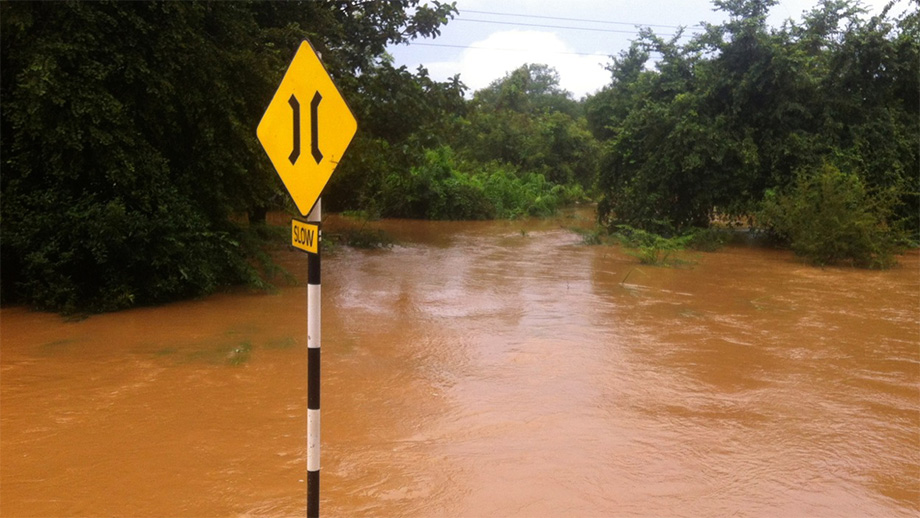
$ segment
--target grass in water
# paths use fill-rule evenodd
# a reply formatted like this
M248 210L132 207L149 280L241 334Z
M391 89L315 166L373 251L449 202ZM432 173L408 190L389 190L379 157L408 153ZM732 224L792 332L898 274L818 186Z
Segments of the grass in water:
M340 245L363 249L390 248L395 244L395 239L389 234L381 229L367 226L370 221L380 219L371 213L364 211L348 211L344 215L351 218L361 220L361 227L340 229L335 234L324 230L322 244L324 251L333 252Z
M292 348L297 344L297 340L293 337L283 337L285 338L276 339L268 342L266 346L267 348L276 349L288 349Z
M77 342L77 339L62 339L43 344L41 349L52 349L67 345L69 345Z
M238 366L247 363L251 358L253 346L249 340L245 340L230 344L216 347L205 348L185 354L179 363L195 363L200 362L213 365L225 365ZM157 352L158 355L166 353L170 349L166 349Z
M238 366L248 362L251 357L252 347L251 343L248 340L240 343L235 347L232 348L226 355L226 363L234 366Z
M679 266L693 263L677 256L678 252L685 250L693 239L692 235L677 236L669 238L625 225L619 225L617 233L621 244L627 248L626 253L639 259L640 263L653 266Z

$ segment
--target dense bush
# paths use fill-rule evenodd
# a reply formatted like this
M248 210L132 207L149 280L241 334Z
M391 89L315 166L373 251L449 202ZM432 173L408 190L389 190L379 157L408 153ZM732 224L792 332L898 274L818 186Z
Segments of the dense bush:
M423 69L413 74L403 69L393 70L382 64L366 71L358 112L359 120L370 122L361 128L345 161L332 180L326 199L333 210L362 209L380 216L414 218L467 220L551 215L562 204L583 200L594 182L598 149L578 102L559 86L558 73L544 65L524 65L476 93L470 102L463 99L464 86L457 77L446 83L434 83Z
M238 33L257 27L251 11L239 4L213 10L202 4L123 4L113 3L2 4L3 66L2 97L2 228L3 296L62 311L100 311L208 293L219 286L256 280L256 271L249 266L240 229L230 222L231 214L249 209L259 199L271 195L273 172L258 164L254 138L241 127L254 116L254 102L242 102L270 91L261 76L272 61L256 59L256 54L232 53L252 43L253 34L241 40Z
M893 221L894 208L899 197L896 188L870 194L857 174L840 172L836 167L826 164L816 172L800 174L792 188L784 192L767 191L760 217L761 223L786 241L796 254L815 264L824 265L847 263L860 267L881 268L891 266L907 235Z
M392 123L391 113L402 110L408 119L425 115L425 110L380 109L374 119L372 92L413 82L381 60L387 45L435 34L455 9L452 4L419 4L419 0L353 2L346 10L334 2L0 2L0 107L0 193L0 250L2 299L55 310L87 312L107 310L200 295L229 284L260 284L258 271L252 264L260 252L238 222L248 215L257 222L275 200L286 198L276 175L256 139L255 128L299 43L308 35L348 98L364 93L369 102L357 105L366 125L382 119ZM420 73L415 78L425 87L461 100L456 81L440 88ZM417 91L407 86L404 90L410 98Z
M714 227L695 229L690 235L688 243L688 247L698 251L707 252L713 252L718 250L725 246L730 240L731 236L731 229Z
M799 22L789 21L778 29L767 26L767 13L777 0L715 0L714 5L727 13L727 22L707 26L691 39L665 39L644 28L631 48L616 57L610 67L612 83L586 101L587 121L604 148L598 173L600 222L612 228L624 224L662 234L685 232L694 227L707 227L717 215L730 218L753 214L768 191L784 192L796 182L796 171L818 168L826 161L858 174L863 187L883 193L897 187L896 216L908 224L914 237L920 235L920 35L920 11L911 8L894 20L887 10L869 19L854 0L822 1ZM864 214L876 213L876 208L865 207Z
M686 263L686 261L676 257L677 253L687 248L693 239L693 234L670 237L665 237L654 233L624 225L619 225L614 236L628 249L627 253L638 258L642 264L657 266L674 266Z
M421 218L439 220L474 220L528 216L547 216L553 214L560 206L582 200L585 194L581 186L561 186L547 181L541 174L533 173L515 174L512 167L495 162L487 164L467 164L460 162L450 147L444 146L426 152L423 163L411 169L408 175L394 173L387 177L379 197L379 212L384 217Z

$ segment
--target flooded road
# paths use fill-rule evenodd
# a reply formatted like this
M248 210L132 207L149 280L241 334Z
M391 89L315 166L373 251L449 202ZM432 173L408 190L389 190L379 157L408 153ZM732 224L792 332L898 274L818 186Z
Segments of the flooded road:
M322 515L332 516L916 516L920 511L920 254L912 250L895 269L883 272L815 268L797 263L789 253L737 246L691 257L696 263L686 268L646 267L617 247L582 247L570 220L452 223L380 221L402 244L387 250L340 249L323 261ZM297 516L305 514L306 444L306 255L290 251L279 258L299 281L272 294L234 294L65 322L58 316L11 308L0 310L0 516ZM326 229L346 224L333 218Z

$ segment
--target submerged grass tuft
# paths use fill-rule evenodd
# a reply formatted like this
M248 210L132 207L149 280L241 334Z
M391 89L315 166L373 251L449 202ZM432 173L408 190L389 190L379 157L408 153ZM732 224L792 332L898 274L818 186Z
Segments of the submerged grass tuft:
M289 349L293 347L297 344L296 338L288 336L290 337L286 337L269 341L266 345L267 348L276 349Z
M605 227L596 224L593 228L573 227L565 227L570 231L574 232L582 237L582 244L590 246L609 244L609 240L610 236Z
M395 241L389 234L380 229L361 227L362 228L344 230L337 235L338 239L341 244L355 248L369 249L380 248L388 248L392 247Z
M628 249L626 253L638 258L641 264L660 266L674 267L692 264L693 262L680 257L678 253L686 249L691 243L694 238L693 234L678 236L667 238L657 234L625 225L618 225L616 234L622 245Z
M226 365L237 366L245 364L251 359L253 347L251 341L245 340L234 343L208 347L186 353L176 360L180 363L202 363L214 365ZM178 351L174 349L163 349L154 354L161 356L170 355Z
M252 347L251 342L245 341L240 343L235 347L231 348L229 352L226 355L226 363L234 366L238 366L248 362L251 357Z
M43 344L41 349L52 349L63 346L72 344L78 341L75 339L61 339L57 340Z

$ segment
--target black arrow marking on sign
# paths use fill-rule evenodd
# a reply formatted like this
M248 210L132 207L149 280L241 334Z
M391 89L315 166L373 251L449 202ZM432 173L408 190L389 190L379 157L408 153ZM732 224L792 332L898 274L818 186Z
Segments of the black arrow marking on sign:
M300 154L300 105L296 97L292 94L289 100L289 103L293 111L293 150L289 157L291 164L294 165Z
M311 103L311 148L312 154L317 164L319 164L323 158L323 154L319 151L318 136L318 107L322 97L318 91L317 91L314 96Z

